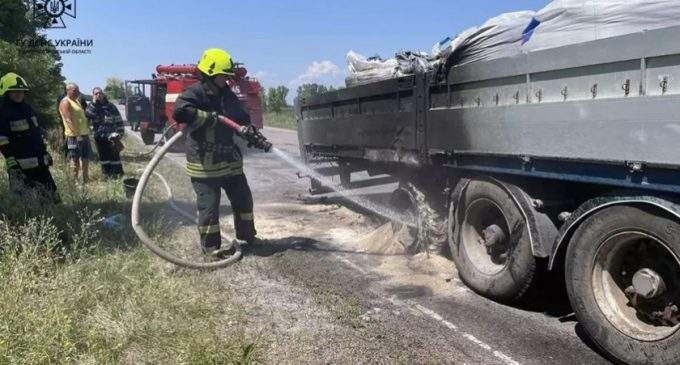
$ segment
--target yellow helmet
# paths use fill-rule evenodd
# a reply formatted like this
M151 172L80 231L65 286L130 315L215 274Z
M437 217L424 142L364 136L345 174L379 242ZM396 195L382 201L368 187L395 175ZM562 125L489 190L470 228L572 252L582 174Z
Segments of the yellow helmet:
M24 78L19 75L15 73L10 72L3 76L0 80L0 96L2 96L8 91L17 90L28 91L29 89L28 85Z
M233 75L233 63L230 54L221 49L212 48L204 51L202 57L197 66L200 71L206 75L210 76L221 75Z

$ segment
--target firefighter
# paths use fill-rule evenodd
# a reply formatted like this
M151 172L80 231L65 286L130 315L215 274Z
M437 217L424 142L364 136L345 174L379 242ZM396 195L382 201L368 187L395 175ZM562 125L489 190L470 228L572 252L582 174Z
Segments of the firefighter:
M199 214L198 230L204 254L219 257L233 247L221 248L219 218L220 191L224 190L231 203L236 234L237 239L251 244L257 241L253 213L253 200L250 188L243 172L242 153L233 141L234 130L218 122L218 116L223 115L244 126L241 133L248 140L259 134L251 125L249 116L242 107L237 97L230 89L227 81L234 75L232 57L222 49L208 49L203 54L198 66L202 76L202 80L186 89L177 99L174 108L173 117L178 123L186 125L187 134L186 149L186 170L190 178L197 197L197 207Z
M67 94L60 103L59 109L63 120L68 151L68 157L71 162L74 175L77 178L81 170L83 183L87 183L89 179L89 162L92 152L89 136L90 132L90 128L89 123L85 114L85 106L81 101L79 87L74 83L68 83L66 87Z
M11 189L20 193L26 191L22 188L27 188L41 195L52 199L58 203L57 188L48 167L52 166L52 158L46 148L36 115L33 110L25 101L26 93L30 89L25 79L15 73L9 73L0 78L0 129L0 151L5 159Z
M123 169L120 154L123 146L121 140L124 133L124 127L122 119L116 106L109 102L101 88L97 87L92 90L93 99L86 109L86 115L90 122L93 130L95 143L99 154L99 159L103 175L107 177L120 178L123 174Z

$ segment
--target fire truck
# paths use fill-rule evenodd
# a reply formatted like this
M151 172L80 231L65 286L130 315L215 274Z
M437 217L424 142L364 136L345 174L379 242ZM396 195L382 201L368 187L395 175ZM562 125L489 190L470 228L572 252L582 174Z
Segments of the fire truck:
M161 133L169 126L174 125L172 113L176 99L186 88L201 80L201 74L195 64L186 64L184 65L160 65L156 67L156 72L149 80L131 80L125 81L125 98L126 116L133 130L139 131L145 144L153 144L157 133ZM263 115L261 95L261 86L258 81L247 76L247 70L242 64L236 63L234 69L235 77L230 82L230 86L250 115L253 126L260 130L263 126ZM172 128L162 138L170 139L176 130Z

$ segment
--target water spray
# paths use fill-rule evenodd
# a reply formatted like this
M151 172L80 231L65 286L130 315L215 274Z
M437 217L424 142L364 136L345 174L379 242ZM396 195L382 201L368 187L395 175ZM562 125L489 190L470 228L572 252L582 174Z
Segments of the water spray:
M361 197L346 194L344 190L340 187L335 187L333 182L329 179L301 162L297 161L286 153L274 147L271 151L279 158L302 172L310 178L317 180L325 186L342 195L343 198L371 212L372 213L394 222L399 223L412 228L417 228L416 224L412 222L407 222L402 215L387 207L381 206Z
M221 260L212 262L193 262L178 257L166 251L155 243L146 233L141 225L139 212L141 200L150 177L153 174L161 176L154 171L169 149L184 136L184 132L180 130L155 153L155 154L142 173L133 198L131 213L131 220L133 228L140 240L148 249L161 258L178 266L195 269L216 269L225 267L239 260L242 255L242 248L235 242L235 253ZM295 160L284 152L274 147L261 133L251 126L243 126L223 116L218 116L219 121L234 130L248 142L248 146L264 150L266 152L273 152L278 158L309 175L342 194L342 189L333 188L333 183L323 176L304 164ZM389 209L377 205L365 199L346 195L347 199L384 218L412 227L413 223L404 221L399 214ZM172 197L172 193L169 186L165 180L161 178L169 197L171 207L186 218L196 222L195 218L177 207Z

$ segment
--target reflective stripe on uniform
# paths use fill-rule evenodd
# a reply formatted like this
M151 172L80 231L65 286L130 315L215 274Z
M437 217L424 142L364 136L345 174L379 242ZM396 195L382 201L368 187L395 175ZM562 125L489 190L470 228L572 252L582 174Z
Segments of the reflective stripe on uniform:
M5 136L0 136L0 146L3 146L9 144L9 138Z
M122 162L120 161L110 161L109 164L114 165L122 165Z
M201 126L205 123L209 116L209 113L206 112L202 110L197 110L197 111L194 129L195 128L197 128Z
M39 162L37 157L32 157L34 158L16 159L16 160L19 165L22 169L31 169L37 167L38 167Z
M243 174L243 161L237 161L235 162L223 162L215 164L203 164L187 162L186 166L186 170L189 176L202 178L228 176L235 176Z
M30 127L27 120L25 119L21 119L23 120L10 121L10 130L14 132L27 131Z
M205 226L198 226L199 235L200 234L209 234L220 233L220 226L218 225L209 225Z
M7 169L8 168L16 167L18 165L16 159L15 159L11 157L5 159Z
M229 168L230 169L237 169L243 167L243 161L236 161L234 162L222 162L213 164L209 163L197 163L187 162L186 165L187 169L198 171L213 171L225 169Z
M33 116L32 118L31 116L31 119L35 127L38 127L38 124L37 117Z
M100 161L100 164L103 165L107 165L111 163L110 161Z
M241 168L237 169L227 169L212 171L203 171L191 170L187 168L187 173L190 177L201 178L223 177L224 176L233 176L242 175L243 171Z
M246 220L251 221L255 218L254 217L253 213L239 213L239 216L241 220Z

